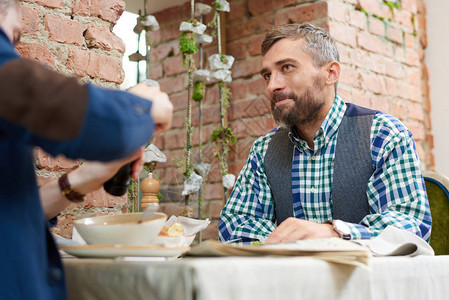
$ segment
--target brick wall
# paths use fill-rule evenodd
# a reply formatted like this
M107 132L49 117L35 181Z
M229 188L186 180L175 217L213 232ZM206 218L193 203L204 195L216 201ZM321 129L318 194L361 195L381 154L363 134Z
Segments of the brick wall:
M398 8L388 5L381 0L343 0L321 1L289 0L232 0L231 13L226 15L226 53L236 58L233 68L233 81L229 86L232 92L231 105L229 109L229 123L238 140L231 150L229 157L230 173L237 175L245 162L251 146L255 138L267 132L274 127L268 102L264 95L265 84L259 74L261 64L260 45L265 31L274 25L296 22L311 22L326 28L337 41L341 55L342 73L338 93L347 101L391 113L404 122L414 134L417 149L425 170L433 167L431 126L429 116L430 109L426 67L423 60L426 45L425 6L422 0L401 0ZM183 155L186 134L185 123L187 100L186 88L187 84L186 69L182 67L178 48L179 22L189 19L189 4L182 7L174 7L156 14L162 30L153 34L151 77L160 81L161 87L169 93L176 109L173 127L169 132L156 136L156 144L167 154L168 162L157 166L157 172L163 187L163 209L169 214L178 214L183 206L181 191L184 178L177 166ZM222 187L218 164L213 147L209 142L210 133L219 125L218 88L210 84L203 105L203 132L202 136L204 161L212 163L212 170L206 179L207 183L204 188L205 214L214 221L204 234L204 238L217 238L217 219L222 206ZM194 146L198 146L198 104L193 104ZM216 52L216 44L205 48L205 58ZM194 147L192 161L197 161L197 148ZM209 22L209 15L204 23Z
M20 2L22 11L23 33L21 42L16 49L24 56L38 61L64 74L77 77L82 81L90 81L102 86L117 88L124 78L124 72L122 68L122 58L126 47L121 40L110 31L124 10L125 6L124 2L120 0L26 0ZM126 206L126 197L112 197L103 191L99 191L86 196L86 201L80 205L72 205L60 215L58 227L53 231L67 237L71 236L72 221L81 217L120 211ZM35 150L36 171L39 184L44 183L63 174L79 166L80 162L76 161L70 161L62 157L53 158L40 149Z

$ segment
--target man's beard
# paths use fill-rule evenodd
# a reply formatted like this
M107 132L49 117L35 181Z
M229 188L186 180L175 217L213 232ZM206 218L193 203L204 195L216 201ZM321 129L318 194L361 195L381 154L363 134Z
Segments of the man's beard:
M309 87L299 96L292 92L288 94L284 93L278 93L273 96L271 100L271 106L273 117L276 123L282 126L289 128L298 125L304 125L314 121L325 103L323 98L317 97L313 91L316 91L322 88L319 79L316 77L313 87ZM284 99L292 99L294 102L294 107L284 108L283 105L275 106L276 101Z

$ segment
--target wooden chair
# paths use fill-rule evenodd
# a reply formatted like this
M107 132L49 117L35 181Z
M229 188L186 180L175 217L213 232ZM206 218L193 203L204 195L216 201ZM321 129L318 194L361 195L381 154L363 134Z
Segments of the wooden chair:
M432 219L432 227L430 240L430 244L434 250L436 255L449 255L449 179L446 177L438 173L430 171L423 172L428 197Z

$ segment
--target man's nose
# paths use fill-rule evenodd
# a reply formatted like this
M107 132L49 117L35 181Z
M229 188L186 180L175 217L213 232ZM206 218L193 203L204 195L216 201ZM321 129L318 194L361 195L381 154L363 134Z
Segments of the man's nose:
M285 82L283 76L280 76L282 75L276 73L272 73L269 81L267 86L267 90L269 94L273 94L282 91L285 87Z

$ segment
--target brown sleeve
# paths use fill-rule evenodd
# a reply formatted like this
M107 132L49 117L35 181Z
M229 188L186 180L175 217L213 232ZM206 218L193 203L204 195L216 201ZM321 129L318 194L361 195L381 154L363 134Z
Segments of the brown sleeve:
M77 79L65 76L49 69L34 61L26 59L16 59L0 66L0 117L9 121L25 127L35 134L57 141L61 141L75 138L81 130L85 118L88 101L88 94L87 87L79 83Z

